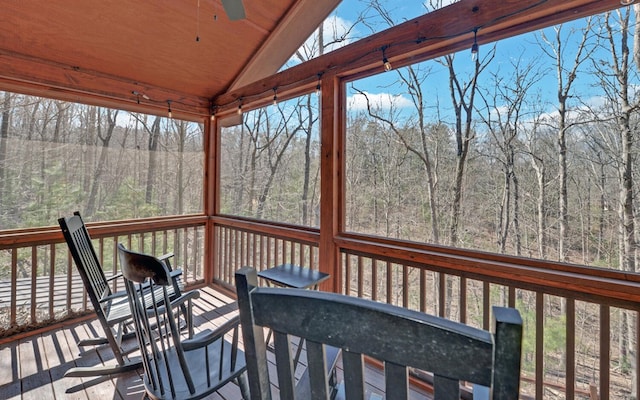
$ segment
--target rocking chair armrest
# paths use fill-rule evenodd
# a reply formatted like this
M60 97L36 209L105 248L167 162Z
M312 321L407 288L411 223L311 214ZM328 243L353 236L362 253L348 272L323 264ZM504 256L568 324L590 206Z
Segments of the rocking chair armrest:
M101 303L110 302L110 301L122 299L127 297L127 292L125 291L118 291L120 292L113 293L109 295L105 296L98 301Z
M191 290L181 295L177 298L170 302L171 308L174 308L192 300L200 298L200 292L197 290ZM157 307L158 313L164 313L165 311L164 305L160 305L162 306ZM155 314L155 311L152 309L147 310L147 315L151 317Z
M182 269L177 269L173 270L170 270L169 274L172 279L175 279L181 276L183 273Z
M228 333L239 327L240 323L239 315L237 315L213 331L209 329L206 329L193 336L193 338L183 340L182 343L183 349L186 351L192 350L204 347L223 337Z
M106 279L108 281L112 281L119 278L123 276L121 272L119 273L118 273Z
M172 271L171 261L170 263L169 259L173 257L174 257L174 253L172 252L170 252L156 257L165 264L169 270L170 271Z
M190 300L198 299L200 296L200 292L197 290L192 290L182 294L177 298L172 301L171 302L171 307L173 308L177 306L181 305L187 301L192 301Z

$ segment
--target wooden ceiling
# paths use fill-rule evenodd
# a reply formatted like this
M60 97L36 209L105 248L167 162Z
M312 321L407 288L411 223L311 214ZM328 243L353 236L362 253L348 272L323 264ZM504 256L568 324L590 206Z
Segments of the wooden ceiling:
M0 90L4 90L156 114L165 113L170 100L175 116L194 120L208 115L212 101L220 111L238 99L257 96L276 87L296 86L301 83L315 87L318 77L363 73L380 67L380 48L386 48L388 57L397 66L439 56L471 46L474 28L478 28L478 39L481 44L620 7L620 0L463 0L450 6L427 14L281 73L275 73L319 24L338 4L340 0L243 0L247 18L239 21L229 21L219 0L198 0L192 0L113 1L59 0L5 1L0 16Z
M167 109L167 101L171 101L174 112L196 115L208 114L210 99L238 85L246 84L276 72L320 23L338 4L340 0L243 0L247 19L230 22L219 0L122 0L100 1L74 0L29 0L4 2L0 14L0 89L58 98L122 107L122 102L131 107L143 109L158 107Z

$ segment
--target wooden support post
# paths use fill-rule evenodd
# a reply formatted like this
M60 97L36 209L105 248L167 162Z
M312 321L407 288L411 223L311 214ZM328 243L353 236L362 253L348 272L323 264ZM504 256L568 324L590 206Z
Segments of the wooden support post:
M321 84L321 179L320 221L319 264L320 271L331 274L331 279L321 285L321 290L340 292L341 288L340 253L334 242L334 237L339 233L344 220L343 203L341 196L344 187L343 176L344 163L342 158L344 147L344 124L342 116L342 109L344 105L344 94L338 78L334 76L323 76Z
M204 123L204 150L205 154L204 177L204 213L209 218L205 226L204 253L204 262L203 271L205 283L212 283L215 275L216 261L215 242L216 244L215 229L211 217L217 213L219 209L219 200L218 196L219 188L219 150L220 140L219 140L217 119L213 121L209 118L205 118Z

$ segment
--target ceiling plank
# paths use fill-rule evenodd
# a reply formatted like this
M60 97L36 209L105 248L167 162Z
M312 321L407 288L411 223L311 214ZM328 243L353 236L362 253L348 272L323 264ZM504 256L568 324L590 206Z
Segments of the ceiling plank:
M30 1L7 2L0 15L0 51L0 90L11 90L19 93L44 95L59 99L72 99L77 102L102 105L109 104L125 109L140 109L134 91L144 92L151 100L144 106L159 115L166 113L166 101L171 100L177 112L182 104L185 114L200 118L209 113L209 99L225 91L261 47L298 0L244 0L246 18L240 21L230 21L218 0L187 1L179 0L169 2L116 0L96 3L83 0L61 0L56 2ZM306 21L316 27L321 19L315 21Z

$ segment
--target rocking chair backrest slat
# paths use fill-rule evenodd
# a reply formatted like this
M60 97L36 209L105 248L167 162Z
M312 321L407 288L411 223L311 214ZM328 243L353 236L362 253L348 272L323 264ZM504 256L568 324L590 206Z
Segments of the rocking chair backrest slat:
M88 290L89 297L96 312L102 312L104 305L99 300L111 294L111 290L105 275L102 269L87 229L79 213L75 212L73 216L69 218L61 218L59 221L66 241L79 273L85 286Z

